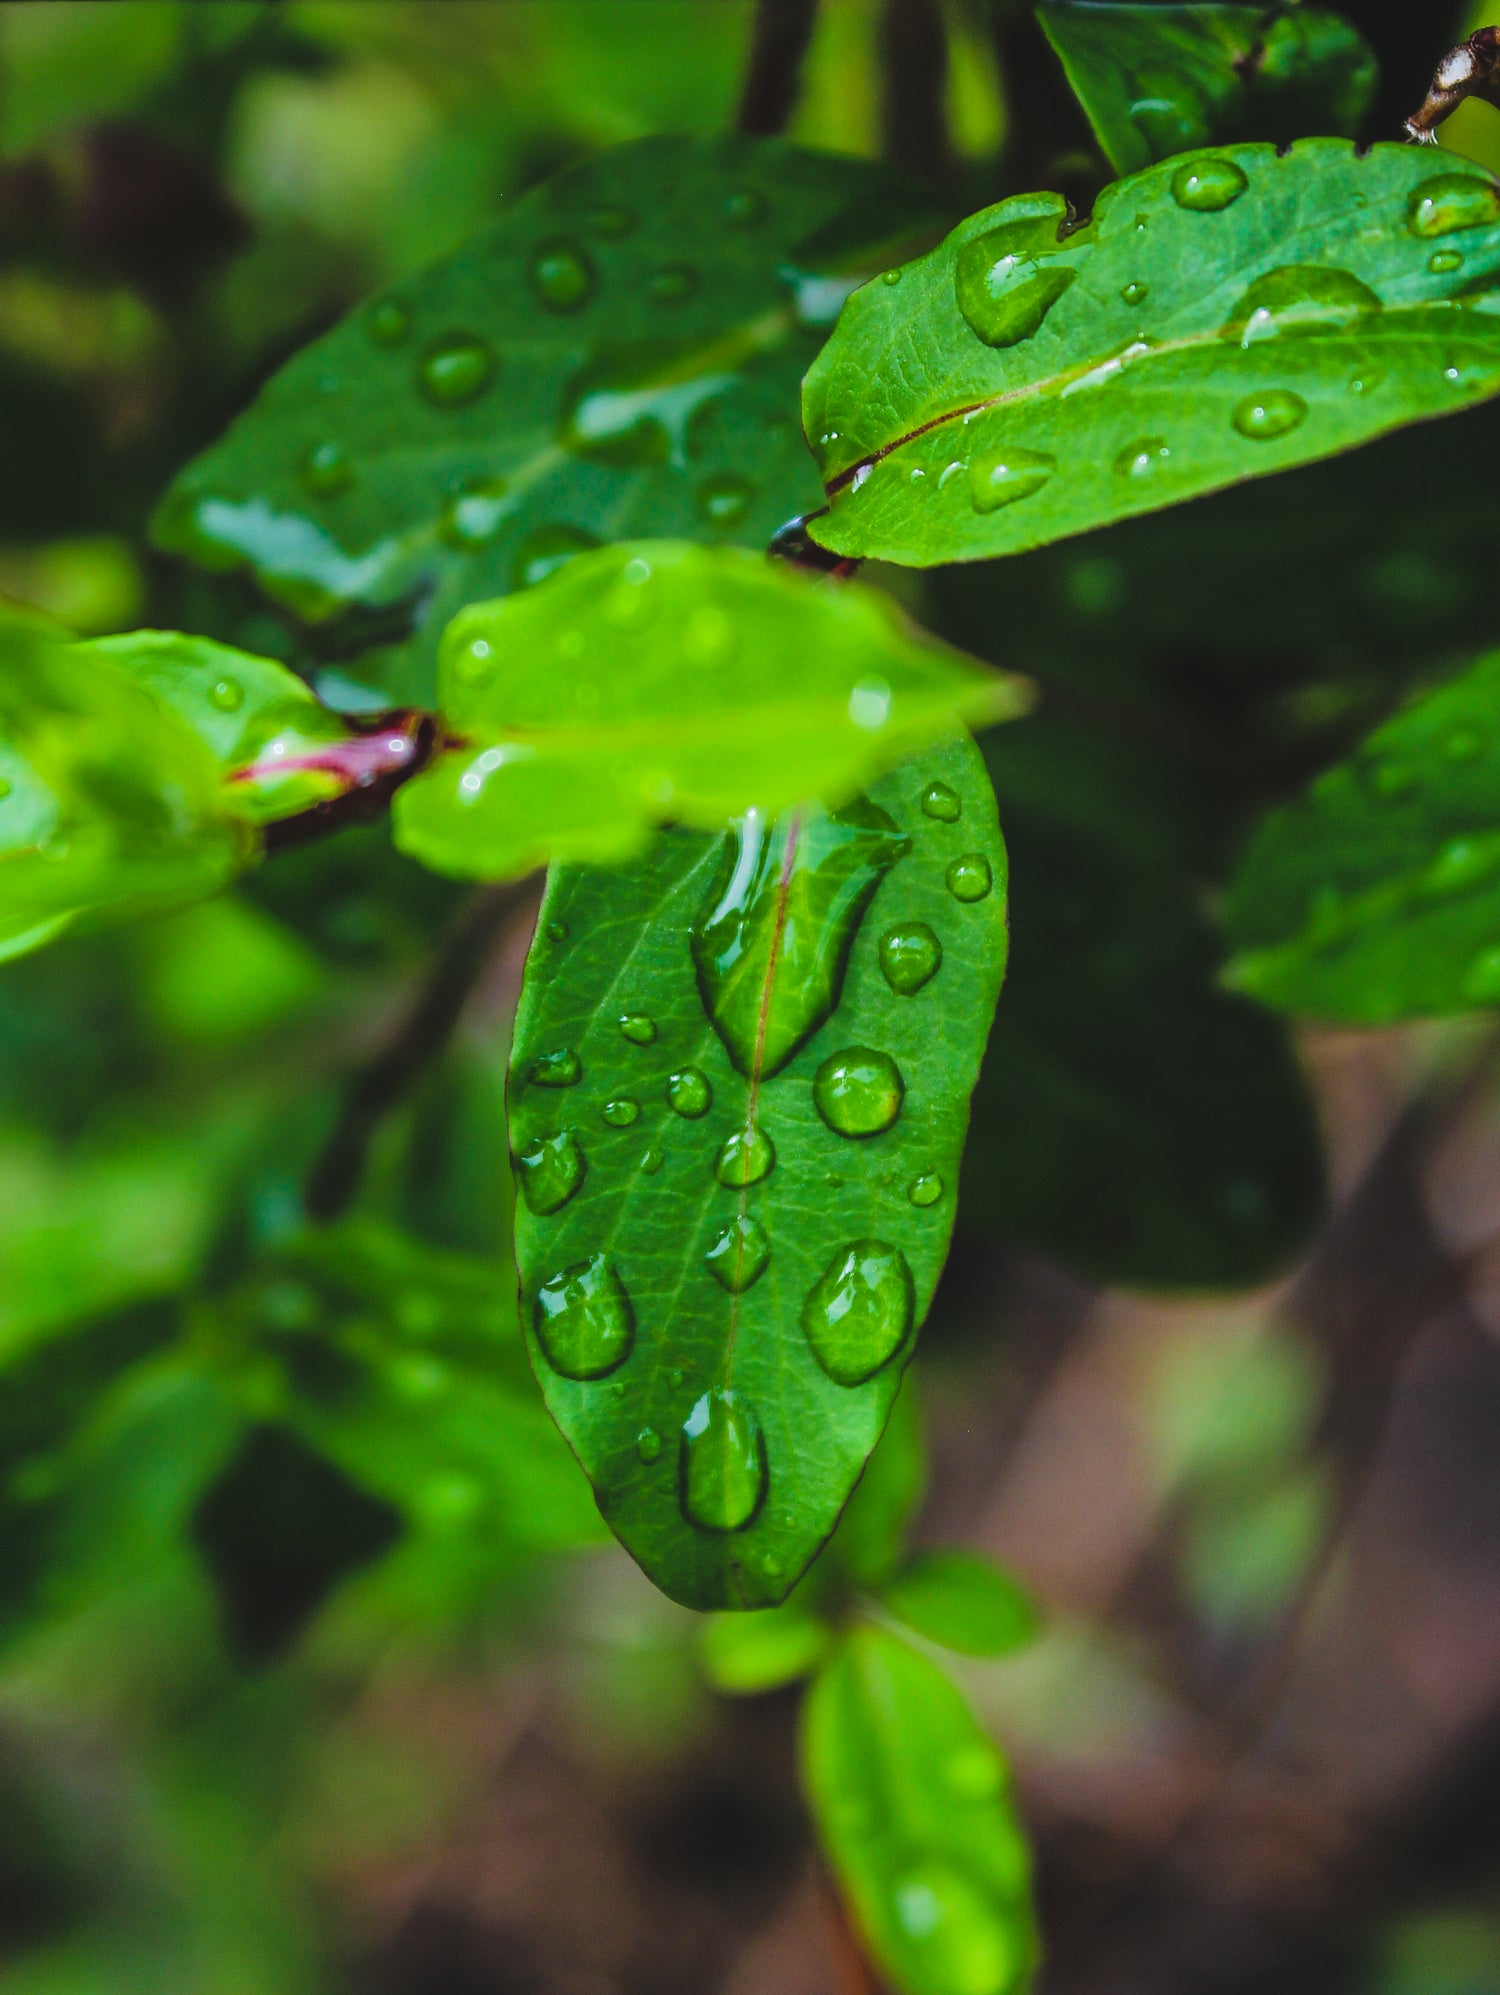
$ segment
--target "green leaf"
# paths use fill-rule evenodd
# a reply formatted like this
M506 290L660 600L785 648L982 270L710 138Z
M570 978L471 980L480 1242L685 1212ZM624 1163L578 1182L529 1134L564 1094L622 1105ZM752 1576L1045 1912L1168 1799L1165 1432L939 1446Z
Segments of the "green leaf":
M908 1371L883 1431L813 1575L833 1566L857 1588L874 1589L894 1571L904 1552L910 1528L927 1488L927 1456L913 1375Z
M708 1616L700 1629L699 1652L705 1675L715 1688L729 1695L755 1694L786 1686L816 1668L828 1650L831 1637L827 1624L798 1600L773 1608L751 1613L725 1613Z
M993 1657L1029 1644L1039 1632L1040 1618L1030 1597L1015 1579L986 1559L966 1552L937 1550L917 1555L880 1593L881 1603L893 1616L930 1641L968 1656Z
M222 440L180 474L154 522L158 543L219 570L248 565L267 592L313 623L352 606L410 605L424 626L412 651L387 663L387 686L428 705L437 635L459 607L536 581L581 548L645 533L762 546L787 518L817 503L819 488L794 418L797 386L849 288L931 211L883 169L762 140L656 137L618 148L547 181L456 253L392 289L292 358Z
M1379 76L1373 52L1355 27L1333 11L1306 5L1285 11L1258 5L1144 4L1138 0L1045 0L1036 13L1115 173L1127 175L1180 152L1231 139L1292 140L1315 130L1353 135L1370 106Z
M827 582L739 549L704 549L682 542L635 542L582 556L536 590L464 611L445 634L438 678L444 721L464 741L397 798L395 831L400 848L443 873L494 879L524 873L550 860L611 863L635 854L663 820L710 830L753 804L774 812L814 795L839 803L861 783L964 722L1006 718L1022 710L1024 689L913 630L884 594Z
M1424 696L1372 734L1353 757L1321 776L1301 798L1268 816L1244 857L1230 900L1229 927L1237 953L1227 974L1234 987L1285 1010L1362 1025L1465 1012L1500 1002L1500 655L1492 652L1449 683Z
M1019 196L968 219L933 253L855 294L804 385L804 420L829 491L832 510L812 530L833 551L923 565L1013 552L1352 447L1401 424L1459 409L1500 389L1500 183L1480 166L1408 147L1378 146L1362 157L1344 140L1310 139L1280 155L1269 146L1237 145L1164 163L1104 191L1089 223L1069 233L1061 195Z
M656 1584L693 1607L772 1605L785 1596L829 1533L881 1431L946 1252L968 1100L1003 972L1005 860L981 759L967 741L904 763L840 813L812 809L770 822L753 812L723 837L671 832L628 871L557 868L548 885L517 1015L512 1073L512 1137L522 1198L516 1220L525 1330L549 1407L587 1470L606 1519Z
M1007 1995L1027 1984L1038 1958L1026 1841L1010 1800L1004 1762L954 1686L938 1667L880 1629L853 1629L820 1674L806 1702L802 1746L803 1780L823 1842L877 1965L900 1995Z

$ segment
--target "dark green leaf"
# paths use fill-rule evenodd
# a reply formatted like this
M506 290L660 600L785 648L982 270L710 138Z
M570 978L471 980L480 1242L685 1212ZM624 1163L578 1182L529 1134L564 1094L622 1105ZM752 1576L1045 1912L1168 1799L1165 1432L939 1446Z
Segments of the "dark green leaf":
M943 1671L891 1635L866 1626L852 1630L815 1682L805 1707L802 1755L804 1782L822 1838L872 1955L899 1995L1007 1995L1028 1983L1039 1950L1030 1899L1030 1862L999 1754Z
M830 1629L807 1605L798 1600L758 1612L713 1614L706 1619L700 1631L700 1657L706 1677L715 1688L730 1695L755 1694L778 1688L805 1676L821 1662L830 1644Z
M1059 195L1020 196L967 220L932 254L858 291L804 385L804 416L833 504L813 532L828 549L922 565L1012 552L1351 447L1398 425L1456 409L1494 393L1500 383L1500 187L1482 167L1381 145L1361 157L1343 140L1312 139L1279 156L1270 146L1233 146L1168 162L1105 190L1088 225L1066 234L1066 204Z
M1230 934L1239 952L1228 974L1236 987L1285 1010L1362 1024L1469 1011L1500 1001L1500 656L1491 653L1455 680L1426 695L1372 734L1354 757L1320 777L1303 797L1268 817L1244 858L1230 903Z
M709 830L753 804L774 811L815 795L840 803L860 784L963 723L1012 717L1027 699L1021 683L987 672L908 626L888 597L857 586L830 584L739 549L704 549L682 542L633 542L583 556L534 591L463 611L446 632L438 671L444 721L464 742L398 795L397 840L402 849L443 873L492 879L521 874L549 861L616 862L638 851L663 819Z
M630 871L556 870L544 903L515 1028L512 1129L521 1193L517 1232L526 1332L549 1405L589 1473L607 1520L652 1578L674 1598L698 1607L771 1605L786 1594L831 1530L881 1430L946 1251L967 1102L1003 972L1005 861L981 760L963 741L904 764L842 812L746 817L725 838L673 832Z
M582 548L643 533L763 546L784 519L817 503L817 484L795 421L796 387L853 281L907 234L920 208L883 169L753 139L650 138L612 151L546 182L459 251L380 298L292 359L223 440L179 476L155 523L160 543L218 569L249 565L267 591L312 622L347 608L420 601L425 635L386 681L402 697L429 703L436 636L459 607L535 581Z
M1141 4L1141 0L1045 0L1036 13L1113 169L1120 174L1134 173L1163 158L1218 141L1241 139L1287 141L1318 131L1354 135L1369 107L1378 78L1374 55L1356 28L1337 13L1310 5L1283 10L1262 5Z
M880 1590L881 1603L893 1616L934 1643L970 1656L993 1657L1027 1644L1036 1638L1041 1623L1034 1603L1015 1579L986 1559L966 1552L938 1550L919 1554Z

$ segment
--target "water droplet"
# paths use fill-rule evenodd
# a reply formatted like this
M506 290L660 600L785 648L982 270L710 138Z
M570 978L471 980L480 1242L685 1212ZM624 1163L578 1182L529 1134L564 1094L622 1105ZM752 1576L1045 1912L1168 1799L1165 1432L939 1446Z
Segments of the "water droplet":
M1377 317L1383 309L1379 296L1359 279L1343 269L1309 265L1290 265L1273 270L1256 281L1242 296L1220 332L1224 338L1236 341L1244 349L1270 339L1355 331Z
M1012 1925L993 1904L979 1883L956 1866L931 1857L907 1870L892 1889L893 1916L915 1958L911 1976L931 1995L1001 1995L1013 1985L1021 1966L1018 1940L1012 1936Z
M565 1377L578 1380L599 1379L614 1370L628 1357L634 1341L634 1319L628 1295L608 1255L599 1253L549 1278L538 1290L533 1320L537 1338L552 1368Z
M304 483L310 491L321 496L327 496L346 490L353 482L353 467L345 451L335 442L322 442L312 447L303 459L302 474Z
M753 1286L768 1265L771 1253L770 1242L764 1230L756 1220L741 1213L718 1236L705 1255L705 1263L717 1281L730 1293L738 1294Z
M236 711L243 705L245 697L244 688L238 680L226 677L215 682L210 688L209 699L213 707L222 712L228 713Z
M921 809L926 816L944 823L952 824L958 821L962 814L962 801L958 793L946 784L939 781L930 785L921 797Z
M423 391L430 400L442 406L458 407L476 400L489 385L495 373L496 363L493 348L475 335L453 334L430 348L420 363L419 380Z
M507 481L496 478L474 482L455 495L444 509L439 530L446 544L460 551L481 547L492 541L501 531L510 510Z
M668 464L684 469L699 449L698 436L715 406L742 389L744 384L726 364L723 347L703 342L660 339L599 349L573 378L565 394L557 441L569 454L620 469L645 469Z
M910 1270L901 1250L867 1238L838 1251L806 1298L801 1315L802 1327L816 1360L828 1376L841 1385L853 1386L868 1380L890 1360L908 1335L914 1315L914 1290Z
M961 313L978 338L991 347L1006 348L1034 335L1056 302L1074 282L1077 272L1070 264L1054 260L1071 252L1058 238L1059 216L1040 216L1012 222L972 238L959 249L955 265L955 298Z
M666 1095L669 1104L676 1113L686 1119L697 1119L707 1112L712 1103L712 1088L706 1075L694 1065L669 1075L666 1087Z
M1428 270L1434 274L1450 274L1461 269L1463 265L1462 252L1452 249L1434 251L1428 262Z
M591 233L603 239L619 239L633 231L638 224L637 218L633 212L617 204L599 204L588 211L585 224Z
M1172 197L1179 207L1194 212L1220 212L1233 205L1248 190L1248 176L1232 161L1218 157L1207 157L1185 163L1176 170L1171 183Z
M1048 483L1056 468L1056 459L1046 453L1010 448L976 459L969 468L969 486L971 502L976 513L988 514L1033 495Z
M544 1217L562 1208L577 1191L586 1174L586 1159L572 1132L565 1130L552 1136L535 1138L523 1147L516 1159L519 1183L529 1211Z
M769 1174L775 1163L775 1149L770 1137L754 1123L748 1123L743 1129L733 1132L725 1141L715 1161L714 1174L720 1183L731 1188L741 1189L761 1181Z
M1309 414L1307 403L1298 395L1289 390L1271 389L1248 397L1239 403L1233 412L1232 423L1238 433L1249 440L1266 441L1278 439L1298 429Z
M866 798L857 798L835 813L813 807L768 821L761 811L748 812L730 827L714 882L690 933L702 1003L740 1073L775 1074L836 1006L855 933L880 880L910 847L891 818Z
M831 1055L818 1066L813 1083L813 1098L819 1113L828 1127L840 1135L853 1138L878 1134L888 1129L897 1121L904 1096L904 1081L894 1061L882 1051L855 1046Z
M893 287L902 281L903 273L902 267L894 267L882 273L882 282L887 286Z
M892 990L900 995L909 996L921 989L936 973L942 962L942 947L934 931L924 922L907 922L893 927L881 938L878 954L881 971Z
M765 1444L758 1417L741 1395L718 1387L699 1397L683 1426L681 1450L681 1503L687 1519L702 1529L732 1533L752 1523L764 1500L768 1482Z
M685 263L675 263L663 266L654 272L647 281L647 288L651 297L658 302L673 303L685 300L697 291L700 281L699 274L693 266Z
M398 347L408 337L411 321L408 309L396 301L387 299L372 305L367 314L365 323L368 334L373 343L384 348Z
M597 280L593 263L582 247L569 239L560 238L543 243L534 251L528 272L531 288L541 304L553 312L570 313L580 310L593 295Z
M695 496L695 505L700 517L712 525L729 526L735 524L745 516L755 496L755 488L748 480L731 473L725 473L706 479L698 486Z
M648 1148L641 1156L639 1168L645 1175L654 1176L660 1171L665 1161L664 1152L654 1146Z
M1114 470L1117 475L1135 481L1148 478L1171 458L1171 450L1167 441L1159 437L1146 437L1126 446L1114 459Z
M600 546L599 541L585 530L564 524L549 524L536 529L523 540L517 549L512 563L512 586L517 589L535 586L579 554Z
M1483 755L1487 746L1485 737L1478 729L1468 726L1460 726L1451 730L1442 740L1441 751L1445 759L1456 766L1471 763Z
M1500 190L1488 176L1446 173L1424 182L1413 191L1408 200L1408 225L1413 235L1429 240L1476 227L1488 227L1500 220Z
M565 1047L541 1053L532 1062L528 1077L534 1085L549 1088L572 1087L582 1078L582 1067L578 1054L572 1048Z
M681 1387L685 1378L685 1371L680 1367L673 1367L668 1374L669 1384L675 1388Z
M1460 837L1448 841L1438 852L1421 879L1422 892L1430 897L1442 897L1466 891L1473 886L1492 877L1500 866L1500 852L1494 839L1475 839Z
M546 938L555 944L560 944L567 939L569 932L567 922L559 920L547 922L545 929Z
M1362 367L1359 373L1351 378L1348 384L1348 391L1357 397L1363 397L1373 393L1383 384L1386 377L1385 370L1378 365L1373 364Z
M889 716L893 697L889 683L883 679L871 678L856 683L848 695L847 710L851 723L868 732L884 726Z
M636 1452L642 1462L648 1464L655 1462L661 1455L662 1443L659 1433L653 1428L648 1426L641 1429L636 1439Z
M992 888L992 874L989 862L982 854L970 853L956 859L946 868L945 878L948 889L959 900L966 903L978 902L988 896Z
M604 1103L601 1112L606 1123L615 1128L623 1128L631 1125L639 1118L639 1104L629 1096L611 1097Z
M1145 302L1149 294L1149 285L1140 281L1131 281L1124 286L1120 294L1122 301L1131 306L1137 306Z
M924 1209L933 1206L941 1199L944 1188L943 1181L939 1175L925 1172L912 1181L907 1190L908 1199L913 1205Z
M655 1021L648 1014L628 1013L618 1018L619 1030L626 1040L637 1045L650 1045L657 1039L657 1027Z
M1408 764L1396 757L1378 756L1362 765L1362 776L1377 800L1384 802L1400 801L1410 798L1419 786L1418 773Z
M770 209L765 197L756 189L745 187L731 191L724 203L724 215L732 225L739 227L751 227L764 220Z
M1465 996L1476 1003L1484 1005L1500 1004L1500 946L1491 946L1477 956L1464 980L1463 988Z

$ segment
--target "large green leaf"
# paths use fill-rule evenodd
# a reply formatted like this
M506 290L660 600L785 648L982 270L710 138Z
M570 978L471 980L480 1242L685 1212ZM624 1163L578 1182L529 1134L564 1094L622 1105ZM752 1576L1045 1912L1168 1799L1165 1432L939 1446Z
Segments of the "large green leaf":
M831 1530L882 1428L946 1252L968 1101L1005 963L1005 860L983 764L970 743L960 741L902 765L841 811L746 816L724 837L671 832L630 870L556 869L548 887L516 1021L511 1132L522 1196L516 1224L525 1327L549 1407L588 1471L604 1516L651 1577L671 1596L696 1607L771 1605L785 1596Z
M397 798L397 841L404 851L445 873L492 879L520 874L550 860L604 862L630 857L663 819L710 830L753 804L773 812L813 795L841 803L859 784L963 723L1011 717L1026 703L1021 683L986 671L908 626L888 597L856 586L830 583L739 549L704 549L682 542L634 542L582 556L533 591L462 612L445 635L438 678L444 721L463 741Z
M821 1836L871 1953L899 1995L1007 1995L1028 1983L1038 1957L1026 1841L1010 1800L1005 1764L952 1683L938 1667L883 1630L855 1626L817 1678L805 1707L802 1749L803 1778Z
M1113 169L1131 174L1173 154L1231 139L1292 140L1315 130L1354 134L1369 107L1378 77L1374 55L1354 25L1331 10L1310 6L1151 3L1140 0L1045 0L1036 13Z
M1230 901L1230 934L1238 950L1228 975L1234 986L1282 1009L1361 1024L1468 1011L1500 1003L1500 653L1491 653L1450 683L1425 696L1373 733L1354 756L1319 778L1302 798L1272 813L1249 846Z
M213 568L250 567L266 591L312 622L346 609L410 603L424 626L414 650L388 664L392 691L428 704L437 635L457 608L535 581L580 548L646 533L764 546L777 525L817 502L818 485L795 419L797 385L854 280L897 244L923 209L881 168L758 140L662 138L625 145L547 181L459 251L379 298L291 360L226 436L178 477L155 522L158 541Z
M804 421L825 478L832 509L812 530L828 549L920 565L1013 552L1347 448L1398 425L1460 408L1500 389L1500 183L1482 167L1384 145L1362 156L1343 140L1312 139L1279 154L1271 146L1239 145L1166 162L1105 190L1089 223L1067 233L1067 205L1059 195L1018 196L967 220L932 253L856 293L804 385Z

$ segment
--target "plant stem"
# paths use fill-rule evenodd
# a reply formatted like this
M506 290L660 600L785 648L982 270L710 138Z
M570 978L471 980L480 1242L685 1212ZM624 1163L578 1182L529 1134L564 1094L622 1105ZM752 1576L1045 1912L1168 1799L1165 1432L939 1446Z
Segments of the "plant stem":
M753 33L750 58L736 121L736 130L750 136L777 136L786 130L800 93L802 65L814 30L818 0L759 0Z

